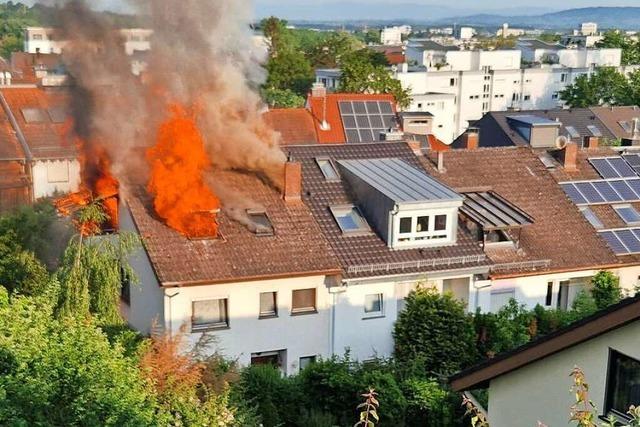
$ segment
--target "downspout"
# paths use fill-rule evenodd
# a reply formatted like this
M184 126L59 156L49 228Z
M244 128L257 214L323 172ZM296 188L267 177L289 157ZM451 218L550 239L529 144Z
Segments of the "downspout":
M337 297L335 293L332 293L331 319L330 322L330 355L333 356L335 355L335 327L336 305Z
M10 123L16 134L18 140L25 155L26 162L25 164L30 181L29 192L29 198L32 202L35 200L33 186L34 182L33 175L33 156L22 131L2 92L0 92L0 103L4 111L8 118Z

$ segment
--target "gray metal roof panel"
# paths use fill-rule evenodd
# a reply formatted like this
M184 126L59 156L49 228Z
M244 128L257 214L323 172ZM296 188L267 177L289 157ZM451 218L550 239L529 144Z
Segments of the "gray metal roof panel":
M547 118L531 114L523 114L521 115L511 115L507 116L507 119L535 126L548 126L553 125L558 127L562 125L559 121L551 120Z
M462 201L463 197L435 179L398 158L382 158L380 159L348 160L339 160L338 164L369 184L378 191L397 203L413 203L443 201Z
M519 208L497 194L493 192L470 192L464 194L465 198L464 204L461 208L461 211L477 222L481 224L485 230L515 228L534 223L533 219L527 214Z

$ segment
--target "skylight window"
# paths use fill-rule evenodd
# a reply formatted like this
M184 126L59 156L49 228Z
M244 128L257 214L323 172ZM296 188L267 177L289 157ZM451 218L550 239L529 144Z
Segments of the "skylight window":
M572 126L566 126L565 128L567 132L571 138L579 138L580 136L580 135L576 129Z
M588 129L594 137L602 137L603 135L601 131L598 127L593 125L590 125L586 127L588 128Z
M48 109L48 114L51 120L51 122L56 123L63 123L66 121L67 117L67 112L62 108L56 108L58 107L54 108Z
M316 158L316 162L326 180L329 181L339 181L340 177L336 168L330 159L324 158Z
M621 206L615 206L614 208L618 214L627 225L635 225L640 224L640 213L630 205L623 205Z
M581 207L580 210L585 217L591 224L594 228L599 229L605 228L604 227L602 223L593 211L588 207Z
M626 133L632 133L632 128L630 123L626 121L619 121L618 124L623 128Z
M41 123L46 121L46 116L43 110L38 108L22 108L21 111L25 121L28 123Z
M256 235L261 236L270 236L274 234L273 226L265 211L263 210L248 209L246 212L248 216L252 223L252 230Z
M337 207L331 207L330 209L339 226L343 233L357 233L370 231L369 226L357 207L353 206L341 206Z

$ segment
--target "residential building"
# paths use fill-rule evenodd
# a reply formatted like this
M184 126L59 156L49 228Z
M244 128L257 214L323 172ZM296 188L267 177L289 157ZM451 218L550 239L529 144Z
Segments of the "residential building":
M208 238L190 239L171 229L151 213L152 200L142 191L143 186L135 187L120 203L121 229L139 234L146 244L130 261L139 279L139 285L125 283L122 308L129 325L146 334L154 328L174 334L183 333L191 345L208 336L215 340L206 350L219 353L244 365L266 363L278 365L285 374L292 374L317 357L328 357L333 333L331 327L331 290L340 272L340 266L306 206L300 202L300 164L288 163L283 167L285 192L281 193L256 176L238 172L217 172L213 177L226 191L236 194L233 204L217 213L218 235Z
M522 60L529 63L558 63L558 51L566 48L562 45L557 43L549 43L536 39L526 38L522 38L517 41L516 46L522 53Z
M441 141L450 142L459 134L455 125L456 121L455 117L457 113L456 98L454 94L430 92L432 93L414 94L412 97L412 102L411 111L418 111L432 114L431 123L432 134Z
M596 415L604 417L612 415L621 420L627 420L629 406L638 404L638 385L640 381L640 298L628 299L556 332L533 341L513 351L505 353L453 376L450 381L453 390L458 392L479 389L488 389L488 422L493 427L526 427L543 424L553 426L566 424L569 417L570 407L575 404L575 395L569 391L574 381L570 375L577 366L581 369L588 385L588 405L593 405Z
M395 46L403 44L403 36L408 36L411 32L411 27L406 25L402 26L386 27L382 29L380 39L381 44L385 46Z
M335 92L339 90L340 85L340 81L342 73L340 69L332 68L334 69L316 69L315 73L316 77L316 83L322 84L327 90L331 92Z
M62 35L55 28L41 27L26 27L24 35L24 52L28 53L55 54L61 54L69 41L62 39ZM137 51L145 51L151 49L150 40L153 30L134 28L129 29L120 29L120 34L123 40L123 46L127 54L130 55Z
M351 144L324 144L286 147L291 158L302 163L303 199L339 261L342 270L341 281L331 288L333 333L331 352L340 355L349 349L351 357L360 360L391 356L393 349L392 329L399 312L404 306L404 300L410 291L421 285L435 287L441 291L450 291L467 304L469 311L474 311L480 303L477 299L478 289L486 285L484 278L489 270L489 263L475 237L458 227L458 217L465 199L427 173L407 142L390 142Z
M523 29L513 28L509 28L509 24L508 23L504 23L501 29L500 29L496 32L496 36L505 38L512 37L518 37L526 34L526 31Z
M285 108L281 109L271 109L264 113L263 117L268 125L273 129L280 134L280 145L306 144L314 144L318 142L315 125L314 118L310 110L303 108Z
M9 86L0 90L0 105L15 138L10 145L15 148L15 139L18 143L17 150L12 150L17 159L25 166L21 174L28 176L29 188L29 201L51 196L58 193L65 193L77 191L80 184L80 165L75 141L67 136L69 123L68 118L68 92L59 88L45 88L18 86Z
M479 120L472 123L473 130L478 136L478 146L483 147L499 147L518 146L553 149L559 144L558 137L565 138L560 143L574 142L580 147L587 147L591 138L600 138L603 142L616 139L615 135L611 132L602 120L589 108L507 111L493 111L486 114ZM452 146L456 148L464 148L467 135L463 134L454 141Z
M423 164L432 175L466 198L460 227L479 235L485 253L492 262L488 286L478 291L479 306L495 312L512 297L531 309L539 304L544 308L569 309L578 293L589 288L591 279L600 270L607 269L619 276L623 287L631 291L637 285L640 269L638 261L618 257L568 198L537 152L532 151L530 147L513 147L477 149L477 140L473 134L467 134L467 149L448 151L429 155L423 159ZM507 220L504 215L490 216L485 222L471 221L489 212L496 212L495 206L503 203L513 206ZM564 170L564 163L555 162L559 172ZM576 251L576 248L590 248L584 251Z
M418 66L423 66L429 71L434 69L439 71L443 70L450 71L477 71L489 68L495 70L503 70L517 68L520 66L521 58L521 53L517 50L496 50L492 51L476 50L462 50L455 46L442 45L438 43L428 40L413 40L408 44L407 51L407 56L410 61L416 62Z
M368 46L368 49L378 52L383 53L389 64L389 65L396 66L403 64L408 61L405 54L405 45L391 46Z
M428 39L412 39L408 42L406 51L407 61L415 65L438 69L442 68L448 64L446 56L448 51L455 51L459 50L459 47L452 45L444 45Z
M640 109L636 106L618 106L614 107L593 107L590 109L597 118L603 123L606 128L612 135L612 139L619 139L624 146L635 145L640 145Z
M598 35L598 24L593 22L588 22L586 23L582 23L581 25L580 34L586 36L591 36Z
M454 37L459 40L463 40L465 41L470 40L475 36L476 32L475 28L464 26L459 26L454 29Z

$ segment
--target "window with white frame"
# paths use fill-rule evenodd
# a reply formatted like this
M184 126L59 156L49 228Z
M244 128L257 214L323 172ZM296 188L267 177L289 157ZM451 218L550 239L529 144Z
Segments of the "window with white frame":
M220 299L216 299L195 301L192 302L192 310L191 329L195 332L229 327L228 310L228 301L225 297Z
M448 214L420 214L409 216L400 216L398 223L397 243L406 243L424 241L432 241L445 240L449 239L451 233Z
M381 316L383 313L383 293L378 293L376 294L369 294L365 295L364 308L364 312L366 317L373 316Z

